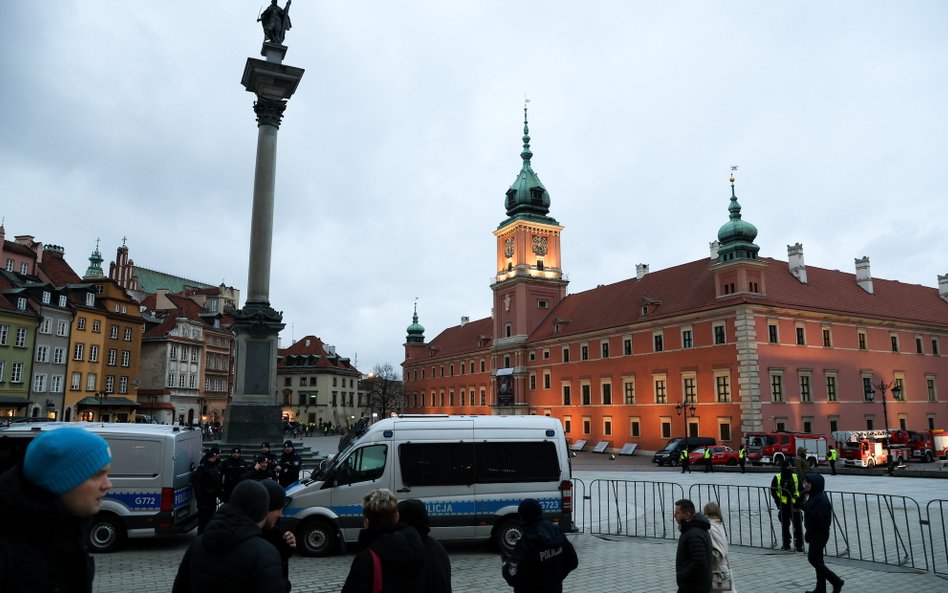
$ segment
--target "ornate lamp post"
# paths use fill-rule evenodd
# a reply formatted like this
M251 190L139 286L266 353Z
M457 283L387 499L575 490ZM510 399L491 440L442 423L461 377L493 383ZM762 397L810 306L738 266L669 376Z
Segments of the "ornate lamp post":
M103 417L103 408L105 404L108 400L108 393L103 391L103 392L96 391L93 396L99 401L98 410L98 416L100 422L104 422Z
M875 390L878 389L881 393L881 400L883 409L885 428L888 432L889 426L887 412L887 406L886 391L890 390L894 398L899 399L902 389L898 382L894 380L888 383L881 381L877 384L873 385L870 380L865 389L865 398L867 402L874 402ZM889 475L893 475L894 465L891 453L890 438L887 434L886 442L887 462Z
M689 405L683 400L676 404L675 408L677 415L684 416L684 436L688 438L688 418L689 416L686 411L690 413L690 417L694 418L696 411L696 407L693 402Z

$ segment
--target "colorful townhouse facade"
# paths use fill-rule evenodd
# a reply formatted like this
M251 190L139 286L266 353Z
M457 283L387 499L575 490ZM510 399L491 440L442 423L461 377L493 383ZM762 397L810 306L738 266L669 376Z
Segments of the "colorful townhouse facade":
M756 227L743 219L732 176L726 215L707 258L652 272L639 263L636 277L569 295L559 249L563 227L549 215L550 196L532 168L530 140L525 117L521 172L506 194L506 217L494 231L497 253L491 317L463 321L427 341L416 311L406 337L403 367L407 412L479 414L541 414L560 418L570 440L607 441L615 448L629 442L651 450L682 434L710 436L735 447L746 433L764 430L831 431L885 427L910 429L945 428L948 423L948 358L943 353L948 343L948 275L938 277L938 289L871 277L869 258L856 258L854 273L805 266L802 244L788 245L787 261L759 256Z
M278 350L277 373L277 386L283 407L283 418L285 422L299 422L306 425L330 423L338 427L347 427L366 413L365 396L359 390L361 374L352 364L350 359L337 354L334 347L324 344L320 338L311 335L299 339L290 346Z

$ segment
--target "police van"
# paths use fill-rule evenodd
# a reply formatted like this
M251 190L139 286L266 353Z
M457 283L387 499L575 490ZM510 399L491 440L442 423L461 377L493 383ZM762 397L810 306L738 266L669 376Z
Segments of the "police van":
M64 426L78 426L102 436L109 444L113 460L108 474L113 486L104 499L100 511L95 517L90 537L92 551L108 552L118 549L127 538L166 536L190 532L197 524L197 507L191 491L190 478L192 470L199 463L202 453L201 433L186 427L148 424L64 422L14 424L0 429L0 473L21 460L31 439L42 431L55 430Z
M283 513L296 521L296 540L303 554L320 557L337 551L341 545L356 542L363 523L362 505L365 494L382 487L390 490L400 499L419 498L427 507L432 537L449 540L493 539L503 551L511 551L523 530L516 510L524 498L536 498L544 509L544 515L566 530L572 530L572 488L570 459L561 421L545 416L481 416L405 415L369 424L364 418L340 442L340 451L321 471L289 488L287 494L292 500Z

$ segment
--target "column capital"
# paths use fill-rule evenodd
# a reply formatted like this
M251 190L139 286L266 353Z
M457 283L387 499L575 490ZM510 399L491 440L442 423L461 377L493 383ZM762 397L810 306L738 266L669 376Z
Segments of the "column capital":
M270 125L279 128L288 101L261 97L254 103L254 110L257 116L258 126L263 125Z

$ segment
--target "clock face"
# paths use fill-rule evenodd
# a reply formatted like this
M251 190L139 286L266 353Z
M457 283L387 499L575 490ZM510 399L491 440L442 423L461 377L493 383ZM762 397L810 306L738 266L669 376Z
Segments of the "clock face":
M533 241L533 252L537 255L546 255L548 250L548 237L544 236L539 236L535 235L532 237Z
M514 252L514 238L511 237L505 240L505 256L509 258L513 256Z

